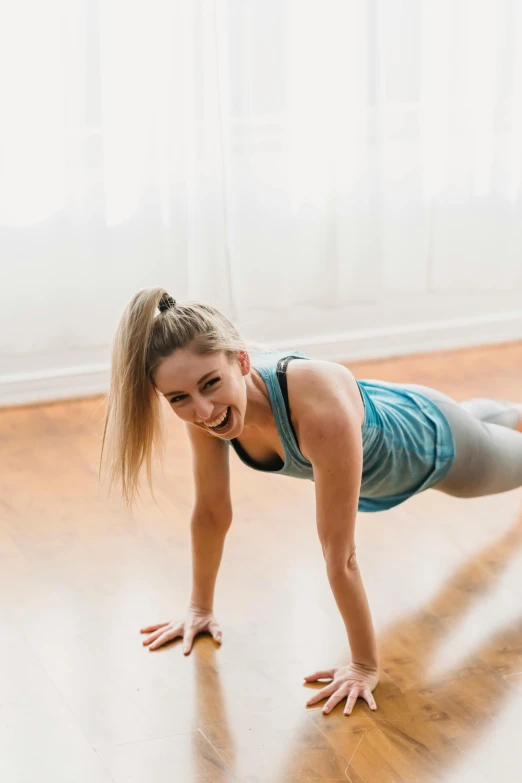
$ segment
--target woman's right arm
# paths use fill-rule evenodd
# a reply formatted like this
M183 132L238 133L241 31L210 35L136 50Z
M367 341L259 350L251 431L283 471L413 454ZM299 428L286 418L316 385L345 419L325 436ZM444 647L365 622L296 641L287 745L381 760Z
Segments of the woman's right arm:
M221 642L221 631L213 615L214 590L223 551L225 538L232 521L228 454L230 449L226 443L192 425L186 424L191 443L195 494L194 506L191 521L192 565L192 590L190 602L185 620L160 624L141 629L142 633L152 634L142 643L153 650L180 636L184 639L184 653L190 652L193 640L198 632L209 631L217 642Z
M186 426L192 449L192 459L195 493L194 505L191 522L192 558L193 577L191 605L212 611L215 584L223 550L225 537L232 521L232 507L230 493L229 458L229 447L225 442L188 423Z
M190 601L190 606L213 612L213 607L215 585L224 547L224 542L228 527L223 527L208 518L197 517L193 515L191 522L192 559L192 589Z

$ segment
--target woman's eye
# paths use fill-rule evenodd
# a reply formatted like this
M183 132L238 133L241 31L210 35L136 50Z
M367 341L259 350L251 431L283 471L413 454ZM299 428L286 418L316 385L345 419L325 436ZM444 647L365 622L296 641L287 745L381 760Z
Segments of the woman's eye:
M181 396L174 397L170 399L171 404L176 403L184 399L186 395L179 395ZM212 379L205 384L204 387L205 388L219 381L221 379L218 377Z

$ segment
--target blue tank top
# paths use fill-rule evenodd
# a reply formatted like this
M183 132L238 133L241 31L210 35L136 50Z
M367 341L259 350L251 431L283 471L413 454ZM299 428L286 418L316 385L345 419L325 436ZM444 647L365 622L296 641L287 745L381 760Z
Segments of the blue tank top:
M372 512L388 509L401 503L411 496L436 484L447 474L455 456L455 445L450 425L441 410L430 400L417 391L409 390L407 386L379 381L362 381L357 381L365 409L365 416L362 428L363 462L362 480L358 507L359 511ZM313 480L313 465L301 453L278 377L282 360L292 358L311 359L299 351L252 353L251 365L261 376L266 386L285 457L283 465L278 457L273 466L261 465L250 458L236 439L227 441L246 465L257 470Z

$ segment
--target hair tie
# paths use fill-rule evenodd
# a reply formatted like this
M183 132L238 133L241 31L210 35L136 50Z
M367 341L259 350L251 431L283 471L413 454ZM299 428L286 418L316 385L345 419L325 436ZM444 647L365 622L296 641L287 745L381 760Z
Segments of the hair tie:
M165 294L161 299L158 305L158 309L159 309L161 313L174 307L177 301L169 295Z

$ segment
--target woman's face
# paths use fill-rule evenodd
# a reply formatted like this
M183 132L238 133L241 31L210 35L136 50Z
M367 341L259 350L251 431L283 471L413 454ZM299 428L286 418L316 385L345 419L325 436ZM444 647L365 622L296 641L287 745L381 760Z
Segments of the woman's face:
M154 373L155 386L167 400L177 416L184 421L203 428L217 437L229 439L238 437L244 426L247 401L247 392L244 378L250 371L250 360L247 351L242 351L229 359L223 352L202 355L196 353L188 347L177 350L170 356L162 361Z

